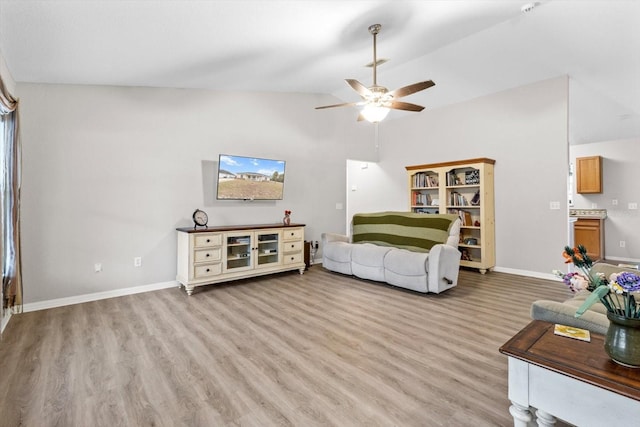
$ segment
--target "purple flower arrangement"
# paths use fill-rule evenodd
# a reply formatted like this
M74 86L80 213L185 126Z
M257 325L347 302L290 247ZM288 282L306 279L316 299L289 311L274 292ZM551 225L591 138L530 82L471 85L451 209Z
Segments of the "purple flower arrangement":
M575 314L577 318L597 301L601 301L606 308L608 312L628 318L640 319L640 303L636 302L636 297L640 298L640 272L623 272L611 274L607 279L602 273L596 274L590 270L594 264L587 254L587 249L580 244L576 249L566 246L563 255L566 264L573 263L579 272L564 273L558 270L552 271L555 275L559 276L572 292L587 290L592 292Z

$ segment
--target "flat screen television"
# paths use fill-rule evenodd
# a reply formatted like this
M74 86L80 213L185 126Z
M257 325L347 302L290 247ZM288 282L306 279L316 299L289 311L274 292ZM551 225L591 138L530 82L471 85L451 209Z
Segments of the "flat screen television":
M220 154L219 156L217 186L217 200L282 200L284 192L285 168L285 161L232 155Z

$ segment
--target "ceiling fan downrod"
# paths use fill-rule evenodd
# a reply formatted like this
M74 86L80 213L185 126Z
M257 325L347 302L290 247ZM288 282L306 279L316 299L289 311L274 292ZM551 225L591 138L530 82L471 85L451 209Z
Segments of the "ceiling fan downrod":
M374 24L369 26L368 30L373 36L373 86L377 86L377 35L381 28L381 24Z

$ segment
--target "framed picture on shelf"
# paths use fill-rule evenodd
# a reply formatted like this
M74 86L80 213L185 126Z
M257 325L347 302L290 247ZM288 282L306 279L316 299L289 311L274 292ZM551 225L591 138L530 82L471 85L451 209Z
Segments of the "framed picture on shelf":
M478 206L480 203L480 191L478 190L474 195L471 201L471 205L474 206Z
M479 170L473 170L469 171L465 171L465 185L476 185L480 183L480 177Z

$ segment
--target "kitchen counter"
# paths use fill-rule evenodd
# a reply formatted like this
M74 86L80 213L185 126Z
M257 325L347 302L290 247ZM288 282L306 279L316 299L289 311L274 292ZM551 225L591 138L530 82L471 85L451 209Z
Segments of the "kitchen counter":
M606 219L607 217L607 213L606 209L580 209L571 208L569 211L569 217L583 218Z

